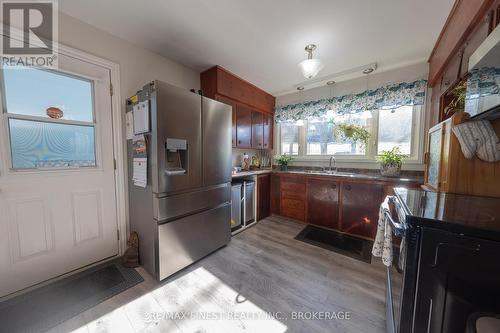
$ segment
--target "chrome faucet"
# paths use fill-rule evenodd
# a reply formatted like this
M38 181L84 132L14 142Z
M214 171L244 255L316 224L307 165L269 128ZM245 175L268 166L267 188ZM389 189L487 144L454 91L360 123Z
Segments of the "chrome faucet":
M333 166L335 169L334 173L335 172L339 171L338 170L336 166L336 160L334 156L331 156L329 160L329 170L330 172L334 171L332 169L332 163L333 161Z

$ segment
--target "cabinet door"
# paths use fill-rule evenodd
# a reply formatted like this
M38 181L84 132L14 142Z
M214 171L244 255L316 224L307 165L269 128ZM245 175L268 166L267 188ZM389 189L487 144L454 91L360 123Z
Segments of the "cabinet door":
M236 103L233 101L229 99L222 96L216 95L215 98L216 100L231 106L232 108L232 147L236 147Z
M259 175L257 178L257 220L260 220L270 215L270 205L271 201L270 196L270 185L271 187L270 180L271 176L268 174L264 175Z
M463 49L459 49L457 53L453 55L449 63L444 70L441 85L441 92L445 92L457 81L459 77L462 60L463 53Z
M480 45L487 37L490 31L492 16L490 12L486 17L482 19L478 25L472 33L466 42L463 55L461 68L460 75L464 75L468 72L469 60L470 56L475 52Z
M438 190L440 183L441 163L442 147L443 127L442 122L429 130L428 141L428 146L425 158L426 167L425 168L425 185L433 190Z
M280 186L281 192L281 215L302 221L305 221L305 190L306 192L305 179L302 177L281 177L281 182Z
M266 149L272 149L273 147L273 117L270 115L264 115L263 122L263 148Z
M339 229L338 222L338 183L330 180L308 179L307 182L307 221L308 223L322 226L334 229Z
M252 147L256 149L262 149L263 147L263 114L260 112L256 111L252 111Z
M368 238L374 239L378 220L379 207L383 200L383 185L375 183L342 182L341 187L341 223L341 231L352 234Z
M252 144L252 110L242 105L237 104L236 111L236 136L237 142L236 146L242 148L251 148Z
M281 194L280 185L280 177L275 175L271 175L270 184L270 209L272 214L280 215L281 211L280 206L281 199L280 192Z

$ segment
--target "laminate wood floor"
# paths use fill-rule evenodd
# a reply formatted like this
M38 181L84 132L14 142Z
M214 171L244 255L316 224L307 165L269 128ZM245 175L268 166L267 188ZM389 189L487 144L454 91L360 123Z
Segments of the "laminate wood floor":
M141 268L137 269L146 281L53 328L50 332L182 332L260 332L264 333L283 332L385 332L385 272L380 260L374 259L372 265L293 239L305 225L273 215L234 237L229 245L164 281L160 284Z

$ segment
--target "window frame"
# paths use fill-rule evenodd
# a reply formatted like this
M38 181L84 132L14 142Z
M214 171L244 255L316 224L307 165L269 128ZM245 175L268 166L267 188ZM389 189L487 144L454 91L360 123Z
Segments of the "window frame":
M367 128L371 135L366 146L365 155L341 154L334 154L335 157L338 162L351 163L363 163L371 166L380 165L376 159L377 155L378 147L379 110L372 111L372 118L368 119L367 124ZM405 161L405 165L423 165L423 158L422 154L424 146L423 140L424 134L424 115L425 105L418 105L412 107L412 128L410 156ZM304 120L304 125L299 127L299 155L294 155L294 161L299 162L327 162L332 155L307 155L307 120ZM281 124L276 123L276 145L278 154L282 154L281 147Z
M55 70L40 68L33 68L35 69L53 73L57 75L67 76L68 77L89 82L91 86L92 121L86 121L62 119L54 119L54 118L13 113L8 112L7 107L7 100L4 76L4 68L0 65L0 83L1 105L2 109L0 113L0 121L5 129L6 137L8 142L6 143L8 156L8 170L11 172L45 172L71 170L96 170L101 169L100 164L100 158L98 152L97 142L98 138L98 128L96 118L96 110L95 83L93 79L88 77L73 74L59 69ZM58 167L36 168L15 168L13 164L11 133L9 123L10 119L57 124L92 127L94 135L94 151L95 165L91 166L78 166Z

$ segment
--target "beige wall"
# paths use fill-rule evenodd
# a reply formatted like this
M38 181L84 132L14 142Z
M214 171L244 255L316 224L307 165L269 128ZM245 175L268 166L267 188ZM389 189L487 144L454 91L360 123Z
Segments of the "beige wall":
M171 60L135 45L96 28L70 16L60 13L59 20L59 42L65 45L117 63L120 67L120 88L122 121L124 125L125 102L126 98L131 96L145 84L150 81L157 79L188 89L192 88L199 89L200 85L198 72L177 63ZM125 167L125 175L127 175L126 155L122 161ZM125 134L123 134L124 151L126 152ZM125 128L121 128L122 132L125 133ZM128 178L125 183L128 184Z

